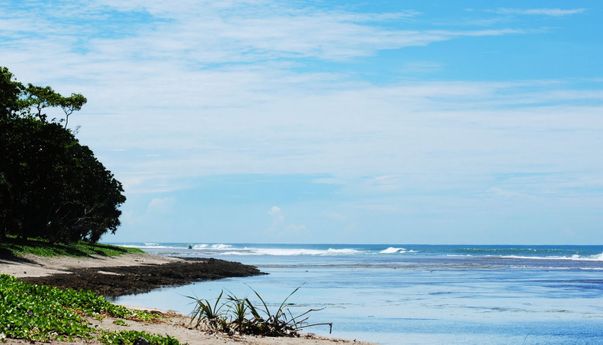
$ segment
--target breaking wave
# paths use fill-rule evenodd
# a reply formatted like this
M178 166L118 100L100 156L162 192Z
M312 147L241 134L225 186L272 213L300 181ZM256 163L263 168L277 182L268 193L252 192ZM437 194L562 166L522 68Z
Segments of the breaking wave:
M380 251L379 253L382 254L398 254L414 252L416 251L410 250L410 251L404 248L398 247L389 247L385 249Z
M512 255L483 255L482 257L494 258L509 259L534 260L558 260L581 261L603 261L603 253L598 254L590 255L580 255L576 254L569 256L534 256ZM446 256L453 257L478 257L477 255L463 254L465 255L454 254L450 254Z
M222 250L231 249L233 245L223 244L195 244L192 248L192 249L199 250Z
M585 256L577 255L577 254L570 256L527 256L509 255L497 256L501 258L518 259L523 259L546 260L561 260L584 261L603 261L603 253L598 254Z
M193 246L193 249L203 250L225 256L230 255L234 256L241 255L255 255L284 256L296 256L305 255L322 256L345 255L353 255L362 253L362 251L349 248L339 249L330 248L326 249L285 248L266 248L246 247L236 248L230 245L199 245Z

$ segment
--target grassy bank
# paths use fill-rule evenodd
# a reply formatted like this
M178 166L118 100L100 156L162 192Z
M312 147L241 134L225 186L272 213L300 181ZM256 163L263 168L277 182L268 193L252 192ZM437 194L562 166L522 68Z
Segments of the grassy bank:
M129 248L103 244L94 244L82 241L69 244L65 244L51 243L45 240L39 239L32 239L25 241L10 237L0 243L0 257L5 256L22 256L26 254L31 254L41 256L68 256L83 257L92 255L111 256L134 253L143 253L142 249L134 248Z
M124 320L130 320L150 322L155 322L161 317L148 312L131 310L124 307L110 303L105 298L88 291L78 291L71 289L62 289L46 286L27 283L8 275L0 275L0 338L20 339L32 341L69 340L81 340L96 339L104 344L132 344L140 338L144 338L149 344L178 344L177 340L168 336L152 335L144 332L134 331L109 332L96 329L90 324L89 319L101 319L108 316Z

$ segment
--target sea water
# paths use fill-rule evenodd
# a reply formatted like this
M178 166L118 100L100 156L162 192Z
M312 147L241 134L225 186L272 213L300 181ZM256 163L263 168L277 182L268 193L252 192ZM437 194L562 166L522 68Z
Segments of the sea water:
M333 337L365 340L384 344L603 344L603 246L486 246L464 245L340 245L170 243L126 243L154 254L187 257L209 257L238 261L257 266L269 275L201 282L179 287L159 289L148 293L118 298L117 303L177 311L188 315L193 308L192 300L186 296L213 299L223 290L241 297L254 297L251 288L256 289L274 308L295 288L302 287L291 299L294 311L302 312L311 308L325 308L311 315L310 322L334 322ZM328 327L317 327L306 330L317 334L328 334Z

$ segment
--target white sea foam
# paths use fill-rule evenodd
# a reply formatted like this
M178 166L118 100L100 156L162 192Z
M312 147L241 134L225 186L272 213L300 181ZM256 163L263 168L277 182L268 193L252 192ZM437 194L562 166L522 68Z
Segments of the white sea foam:
M582 256L578 255L566 256L529 256L509 255L497 256L497 257L513 259L518 259L549 260L559 260L582 261L603 261L603 253L589 256Z
M508 259L536 260L559 260L582 261L603 261L603 253L592 255L586 256L582 256L575 254L571 256L533 256L511 255L485 255L485 257L501 258ZM459 256L472 257L476 255L462 255L450 254L446 256L455 257L461 257Z
M592 260L597 261L603 261L603 251L602 253L590 256L589 258Z
M114 244L117 246L129 248L140 248L145 247L140 245L124 244Z
M233 245L221 244L195 244L192 249L199 250L222 250L231 249Z
M129 248L152 249L180 249L179 247L171 246L166 246L158 244L152 243L146 243L142 245L132 244L119 244L119 246Z
M379 252L382 254L391 254L400 253L404 253L408 252L405 248L393 247L389 247Z
M236 256L246 255L259 256L263 255L270 256L325 256L348 255L360 254L362 252L358 250L346 248L342 249L336 249L330 248L325 250L319 249L311 249L279 248L261 248L246 247L242 248L230 248L230 250L223 251L219 254L227 256L229 255Z
M321 256L338 255L352 255L361 253L362 252L354 249L338 249L328 248L327 250L311 249L295 249L273 248L256 249L257 255L264 255L285 256L308 255L317 255Z

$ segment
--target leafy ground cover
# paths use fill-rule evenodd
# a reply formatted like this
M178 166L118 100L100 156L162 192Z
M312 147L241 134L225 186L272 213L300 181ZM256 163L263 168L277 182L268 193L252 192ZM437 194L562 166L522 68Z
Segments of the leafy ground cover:
M32 341L69 340L78 339L91 339L95 338L106 344L128 344L133 343L140 338L144 338L149 344L166 345L178 344L177 340L173 338L132 331L108 332L98 331L91 326L86 317L101 318L108 316L129 320L153 322L157 320L160 316L148 312L132 310L110 303L103 297L88 291L79 291L71 289L64 289L27 283L8 275L0 275L0 338L22 339Z
M102 343L108 345L131 345L143 343L139 340L144 339L147 343L155 345L176 345L180 344L177 339L169 336L161 336L150 334L146 332L139 331L125 330L126 331L109 332L105 332L98 338Z
M142 249L134 248L129 248L97 243L96 244L83 241L68 244L52 243L42 239L38 239L20 240L13 237L9 237L0 243L0 256L21 256L25 254L31 254L41 256L88 256L92 255L111 256L115 256L125 254L134 254L143 253Z

